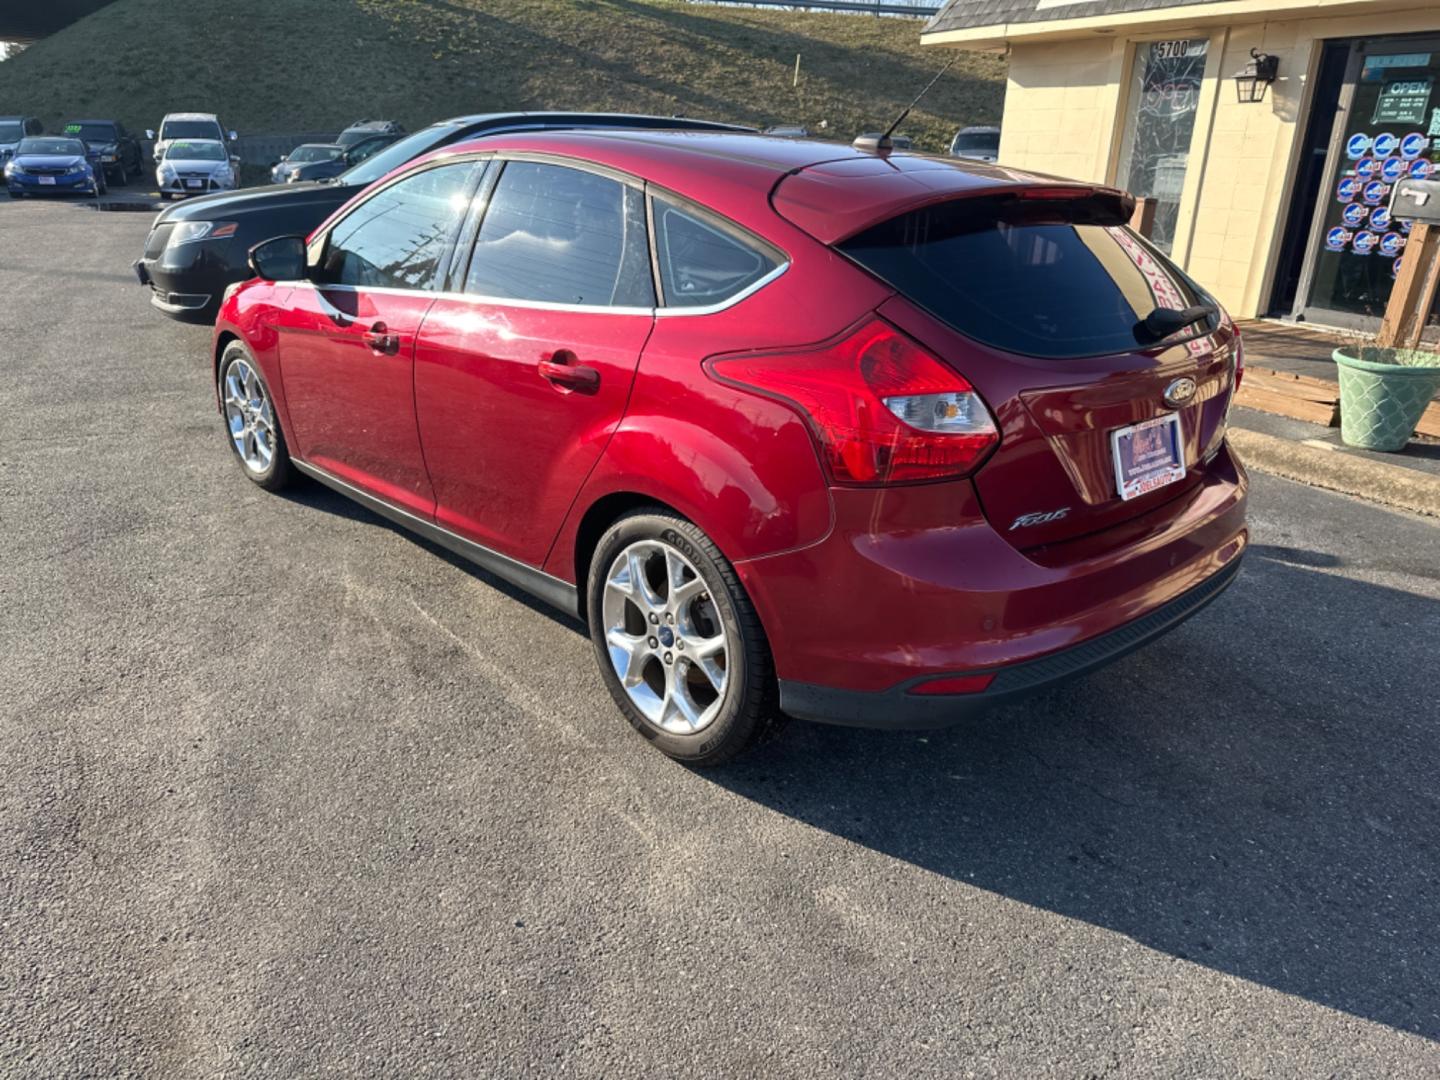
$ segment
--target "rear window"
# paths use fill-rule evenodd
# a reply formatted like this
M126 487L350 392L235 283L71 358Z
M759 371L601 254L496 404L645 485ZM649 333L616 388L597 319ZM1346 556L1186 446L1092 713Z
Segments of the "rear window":
M1153 344L1138 324L1157 307L1181 309L1213 302L1157 250L1122 225L1123 212L1117 200L1103 197L1084 199L1032 199L1009 195L955 200L901 215L839 244L841 251L917 304L971 338L1000 349L1038 357L1061 359L1128 351ZM1213 323L1198 325L1190 334L1215 328Z

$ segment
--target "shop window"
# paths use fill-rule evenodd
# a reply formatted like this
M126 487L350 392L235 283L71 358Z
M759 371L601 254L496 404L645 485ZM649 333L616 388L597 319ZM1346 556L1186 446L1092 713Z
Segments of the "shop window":
M1207 39L1178 39L1137 44L1132 71L1132 83L1116 182L1138 197L1155 198L1157 205L1151 241L1167 254L1172 250L1180 203L1208 51Z

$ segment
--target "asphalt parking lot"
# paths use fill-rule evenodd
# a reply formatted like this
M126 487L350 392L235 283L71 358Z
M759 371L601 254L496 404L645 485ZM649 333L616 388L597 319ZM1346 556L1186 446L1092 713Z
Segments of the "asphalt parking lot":
M207 331L161 318L129 272L151 216L0 200L0 1052L3 1076L690 1076L1433 1076L1440 1072L1440 695L1440 526L1264 476L1253 477L1253 547L1237 585L1188 625L1103 673L961 728L922 737L793 724L777 742L726 771L694 773L657 755L623 723L602 687L584 634L475 570L316 486L281 499L247 484L230 458L211 397Z

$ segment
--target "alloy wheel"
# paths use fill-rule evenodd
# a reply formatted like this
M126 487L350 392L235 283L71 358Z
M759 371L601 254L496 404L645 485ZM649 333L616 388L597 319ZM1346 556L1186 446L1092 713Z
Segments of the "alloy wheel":
M238 359L229 365L224 376L223 399L227 425L236 450L248 471L262 476L274 462L276 439L273 407L257 372L248 360Z
M677 549L664 541L650 539L633 542L614 558L605 577L603 614L607 651L617 676L631 702L649 723L670 734L691 735L709 726L720 713L728 683L730 642L707 584L691 562Z

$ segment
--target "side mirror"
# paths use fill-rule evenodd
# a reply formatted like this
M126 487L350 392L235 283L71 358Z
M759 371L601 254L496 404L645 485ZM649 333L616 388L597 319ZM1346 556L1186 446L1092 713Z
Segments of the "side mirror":
M230 162L232 168L238 169L242 163L242 159L240 155L231 155Z
M249 252L248 263L253 273L263 280L274 282L302 280L305 276L306 264L306 254L304 238L297 236L282 236L265 241L252 247Z
M150 140L154 140L156 137L156 132L152 129L146 129L145 137Z

